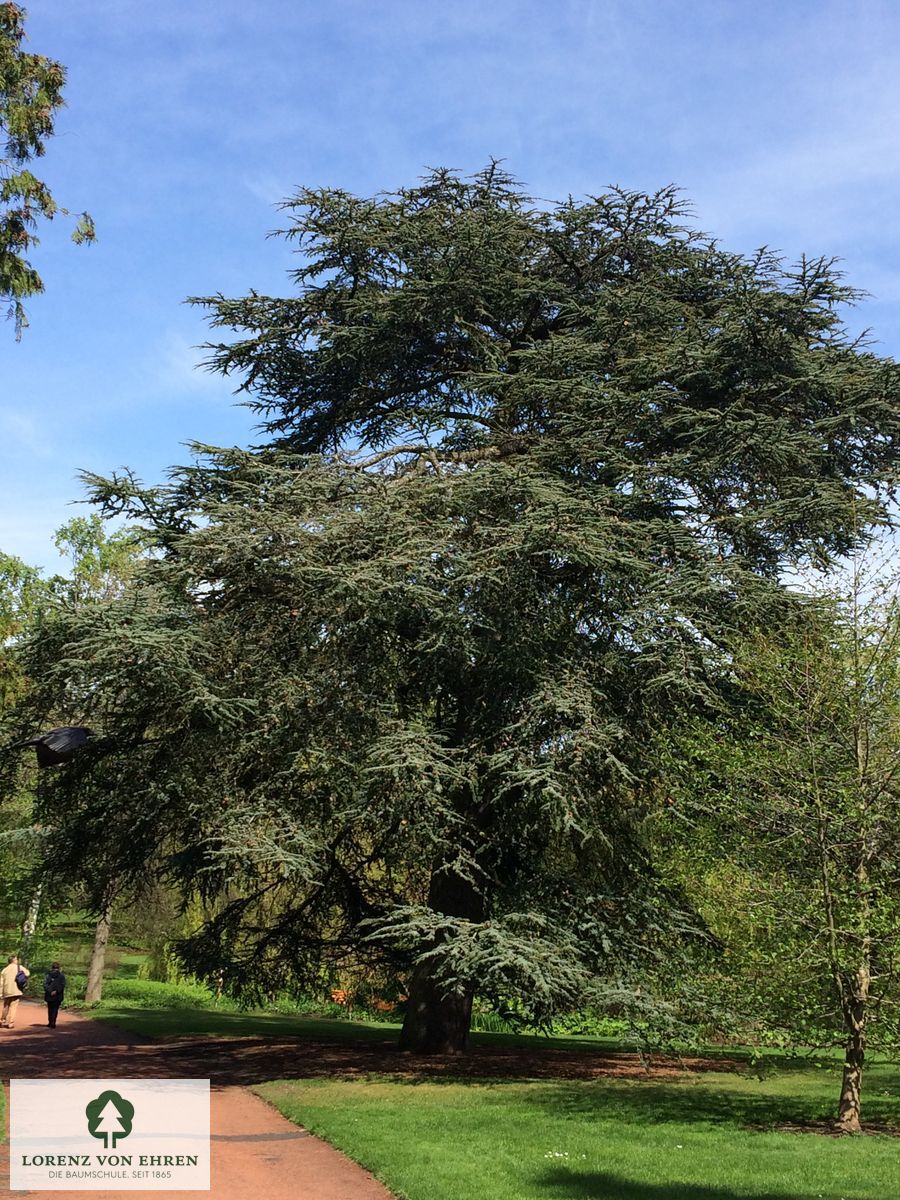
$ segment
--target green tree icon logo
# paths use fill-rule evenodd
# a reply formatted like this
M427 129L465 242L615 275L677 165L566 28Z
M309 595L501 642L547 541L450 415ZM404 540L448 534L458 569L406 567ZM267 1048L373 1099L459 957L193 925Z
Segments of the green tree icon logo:
M88 1130L92 1136L104 1139L104 1149L115 1149L117 1141L129 1135L132 1130L132 1121L134 1114L134 1106L115 1091L109 1090L103 1092L95 1099L88 1103L85 1110L88 1121Z

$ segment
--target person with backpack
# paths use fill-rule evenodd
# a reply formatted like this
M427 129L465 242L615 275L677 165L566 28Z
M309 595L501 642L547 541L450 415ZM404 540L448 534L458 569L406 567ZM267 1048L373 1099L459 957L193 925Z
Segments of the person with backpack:
M0 1027L13 1028L15 1023L15 1016L19 1001L26 987L30 973L29 969L19 962L17 955L10 955L7 966L0 973L0 999L2 999L2 1014L0 1014Z
M58 1013L63 1000L65 985L65 974L61 971L59 962L53 962L44 979L44 995L48 1013L48 1026L52 1028L56 1027Z

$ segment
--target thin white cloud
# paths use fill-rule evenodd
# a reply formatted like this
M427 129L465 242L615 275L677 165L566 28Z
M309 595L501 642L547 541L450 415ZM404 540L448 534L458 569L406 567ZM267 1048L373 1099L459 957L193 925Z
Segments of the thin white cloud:
M258 174L246 175L242 181L244 188L255 198L268 208L275 213L279 204L293 194L296 189L296 181L288 181L277 176L273 173L263 172Z
M11 458L22 453L45 460L54 457L54 444L53 427L39 413L23 411L8 405L0 408L0 443L3 447L3 455Z
M208 354L180 330L170 329L163 336L156 352L158 367L155 376L158 387L157 394L160 399L170 393L180 394L187 393L195 394L199 392L219 396L229 391L228 385L223 383L221 377L210 372L201 365Z

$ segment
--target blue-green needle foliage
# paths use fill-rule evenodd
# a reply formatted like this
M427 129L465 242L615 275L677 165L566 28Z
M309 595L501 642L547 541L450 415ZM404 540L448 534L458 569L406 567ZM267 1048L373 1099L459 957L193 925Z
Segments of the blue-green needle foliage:
M416 187L364 200L336 190L303 191L284 207L299 256L292 297L206 298L213 326L234 336L210 348L209 368L232 375L263 418L269 445L246 451L205 448L164 487L144 489L128 476L91 482L96 498L141 520L158 549L124 599L61 620L31 652L34 704L59 704L102 733L93 750L44 787L59 821L58 864L85 872L97 850L131 880L156 863L208 899L210 921L181 950L192 968L244 991L314 982L350 956L399 977L410 997L403 1039L413 1048L458 1049L464 1043L473 991L535 1022L602 992L622 1006L634 980L706 936L677 894L658 885L640 832L653 778L651 735L677 711L723 693L722 649L740 628L779 624L796 606L778 580L787 560L828 561L883 515L883 492L895 475L900 414L899 368L845 339L839 309L853 297L827 259L787 266L765 251L746 260L689 228L674 190L648 196L622 192L541 208L495 165L470 180L438 170Z

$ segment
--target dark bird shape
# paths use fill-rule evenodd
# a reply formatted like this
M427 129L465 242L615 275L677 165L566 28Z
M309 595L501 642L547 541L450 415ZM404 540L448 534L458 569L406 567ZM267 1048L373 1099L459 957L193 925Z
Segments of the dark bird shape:
M93 731L88 728L67 726L54 729L33 738L14 743L4 748L8 750L32 746L36 752L39 767L54 766L66 762L75 753L84 746L92 735Z

